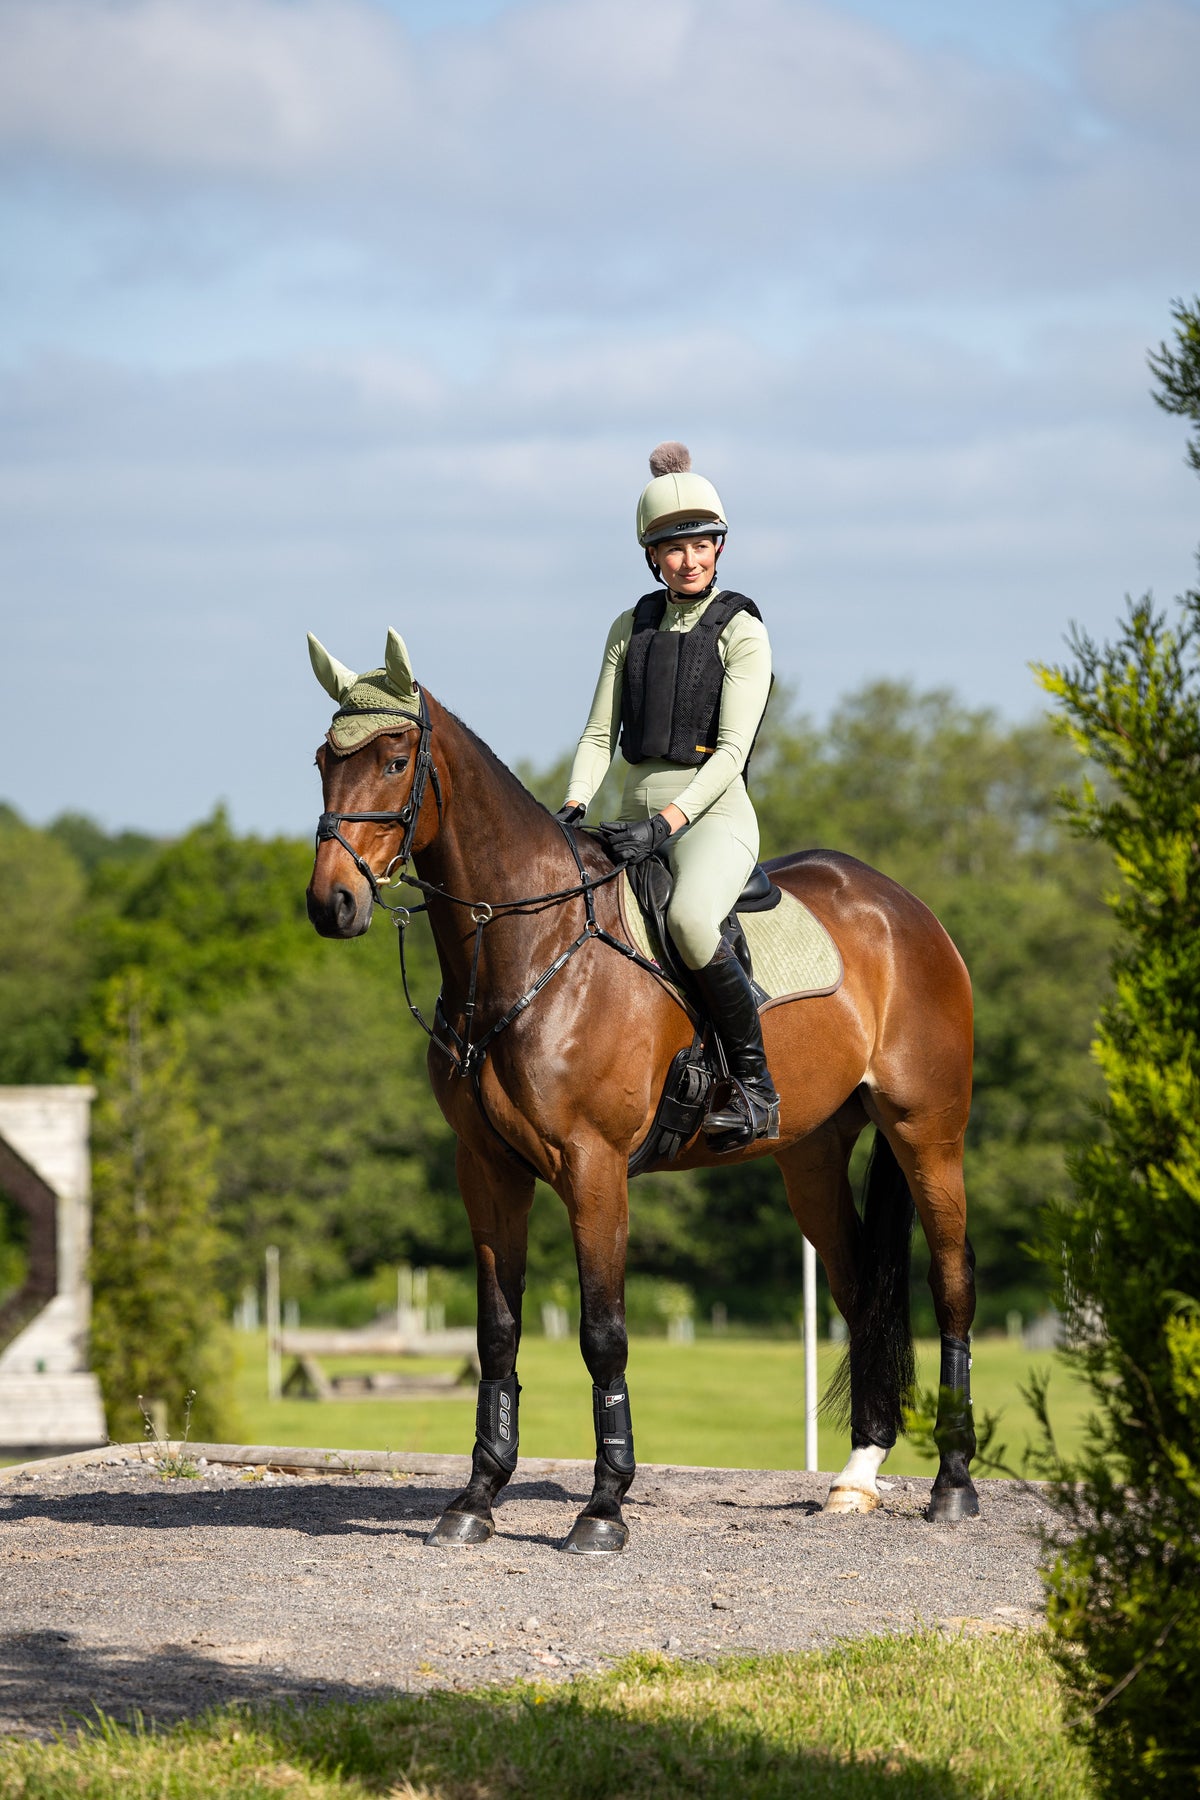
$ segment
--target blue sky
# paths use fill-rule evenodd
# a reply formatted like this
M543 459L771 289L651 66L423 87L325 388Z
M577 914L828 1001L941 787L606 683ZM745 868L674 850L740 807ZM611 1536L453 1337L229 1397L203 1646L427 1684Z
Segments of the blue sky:
M681 436L722 493L733 524L725 579L756 595L770 624L779 672L816 717L863 679L895 674L1021 719L1040 705L1027 663L1057 656L1070 620L1108 631L1128 590L1170 596L1193 580L1200 489L1183 465L1184 428L1150 404L1145 350L1169 331L1169 301L1200 288L1200 7L1189 0L962 5L730 0L0 0L0 595L9 647L1 677L2 794L35 820L78 807L109 823L173 832L225 799L244 828L305 831L318 805L310 759L329 708L306 669L306 628L354 667L377 663L388 624L405 633L419 676L509 758L551 759L581 728L608 620L644 587L631 519L652 444Z

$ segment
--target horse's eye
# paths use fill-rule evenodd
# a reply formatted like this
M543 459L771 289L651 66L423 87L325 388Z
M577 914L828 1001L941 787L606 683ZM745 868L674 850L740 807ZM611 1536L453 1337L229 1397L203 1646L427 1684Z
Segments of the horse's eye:
M407 768L409 761L409 757L405 755L394 759L386 766L385 774L390 775L396 775L401 773Z

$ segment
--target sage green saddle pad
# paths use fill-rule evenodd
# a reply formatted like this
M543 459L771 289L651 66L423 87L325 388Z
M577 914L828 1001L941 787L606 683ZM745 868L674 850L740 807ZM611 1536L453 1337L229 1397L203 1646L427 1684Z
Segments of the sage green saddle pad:
M769 997L767 1005L834 992L845 977L840 952L826 928L805 905L784 889L780 903L770 911L739 914L752 956L754 979ZM622 920L630 940L643 956L657 963L662 959L630 887L625 873L618 884Z

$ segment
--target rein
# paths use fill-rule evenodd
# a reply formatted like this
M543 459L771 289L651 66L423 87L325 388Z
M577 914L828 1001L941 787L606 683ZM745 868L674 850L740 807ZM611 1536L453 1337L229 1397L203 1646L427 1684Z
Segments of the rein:
M402 810L320 814L315 842L337 841L369 884L373 901L391 916L397 929L403 991L411 1014L461 1077L470 1077L480 1109L489 1125L479 1086L480 1068L490 1044L511 1025L590 938L606 944L658 977L662 973L655 964L597 924L593 893L621 875L623 864L596 878L586 872L572 829L558 820L581 879L576 885L540 894L492 903L460 897L406 872L427 785L432 784L440 827L443 817L442 791L431 749L432 728L425 696L420 689L418 718L395 708L342 708L337 717L364 711L393 714L418 726L420 733L413 781L408 800ZM472 1038L478 993L478 978L484 930L494 919L565 902L582 896L585 904L585 924L577 938L543 971L524 994L478 1039ZM475 930L462 1034L450 1024L439 996L431 1026L411 997L405 953L405 933L415 914L429 911L428 901L412 906L392 903L381 889L402 884L469 911ZM380 877L346 839L340 828L346 823L395 824L404 830L401 846Z

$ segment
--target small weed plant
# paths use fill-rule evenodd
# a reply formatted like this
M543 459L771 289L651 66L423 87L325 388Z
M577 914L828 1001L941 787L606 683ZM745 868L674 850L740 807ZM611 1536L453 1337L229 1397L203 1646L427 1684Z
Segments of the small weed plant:
M184 1401L184 1423L182 1436L173 1448L170 1439L161 1433L154 1417L141 1393L137 1398L143 1421L143 1435L146 1446L152 1450L154 1463L162 1479L197 1479L201 1473L198 1462L188 1451L193 1406L197 1391L193 1388L188 1391Z

